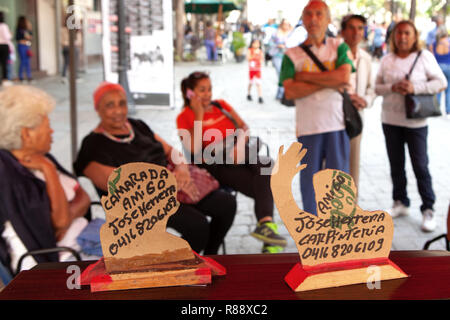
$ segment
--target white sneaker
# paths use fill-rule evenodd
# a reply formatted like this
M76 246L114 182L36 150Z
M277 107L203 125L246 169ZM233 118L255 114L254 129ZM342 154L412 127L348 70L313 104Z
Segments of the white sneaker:
M9 87L13 85L13 82L9 80L3 80L2 85L5 87Z
M433 210L429 209L427 209L422 212L422 217L423 217L421 229L425 232L430 232L434 231L436 227L436 223L434 215Z
M394 203L393 207L387 210L386 211L390 214L392 218L400 217L401 216L405 216L409 215L409 208L402 203L401 201L397 200Z

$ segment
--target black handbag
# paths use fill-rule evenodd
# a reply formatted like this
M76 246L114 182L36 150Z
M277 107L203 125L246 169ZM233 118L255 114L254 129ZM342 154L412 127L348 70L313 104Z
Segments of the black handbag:
M351 139L361 134L363 126L362 120L358 110L355 108L347 91L341 92L343 99L343 106L345 126L346 131L350 139Z
M343 98L343 109L345 128L348 136L351 139L361 134L363 127L362 119L358 111L352 102L350 96L347 91L344 90L344 92L340 92ZM317 66L323 71L328 71L325 67L309 48L309 47L303 44L300 47L304 50Z
M418 95L410 94L406 94L405 97L405 105L406 117L409 119L423 119L429 117L440 116L441 112L438 99L436 94L422 94ZM422 51L419 51L415 60L412 66L408 75L406 75L406 79L409 80L411 74Z

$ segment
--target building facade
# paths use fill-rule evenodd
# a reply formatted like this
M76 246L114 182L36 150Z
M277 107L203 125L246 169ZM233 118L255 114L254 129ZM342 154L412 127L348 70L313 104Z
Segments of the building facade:
M0 0L0 11L3 11L5 16L5 23L7 23L12 33L14 46L17 47L15 39L15 32L18 18L23 15L31 22L32 26L33 37L31 49L33 53L31 60L31 67L34 79L50 75L55 75L59 73L62 67L62 53L60 41L60 32L61 28L64 24L64 19L67 14L73 14L76 22L78 22L83 41L79 57L79 65L81 70L85 70L91 62L101 60L101 25L100 0L75 0L75 5L72 9L68 7L68 0ZM17 55L13 54L11 57L15 59L13 68L12 77L16 79L19 62Z

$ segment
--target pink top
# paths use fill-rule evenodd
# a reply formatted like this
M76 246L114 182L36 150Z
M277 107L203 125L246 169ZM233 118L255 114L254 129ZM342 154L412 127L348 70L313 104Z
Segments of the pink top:
M12 37L11 33L7 24L3 23L0 23L0 44L10 44L10 41Z

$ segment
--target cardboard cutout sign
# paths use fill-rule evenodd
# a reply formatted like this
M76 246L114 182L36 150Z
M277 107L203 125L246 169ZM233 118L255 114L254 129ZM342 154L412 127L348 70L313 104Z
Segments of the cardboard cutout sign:
M176 213L180 203L176 200L177 188L175 176L166 168L146 163L130 163L115 169L108 179L108 195L101 198L102 205L106 213L106 221L100 229L100 238L104 257L97 262L91 265L82 273L80 283L91 286L91 291L103 291L197 284L206 284L211 282L211 275L226 275L226 269L212 259L203 257L194 252L186 241L165 231L169 217Z
M382 280L407 277L405 273L388 259L393 236L393 224L391 216L383 211L365 211L356 204L357 194L356 187L351 176L341 171L328 169L320 171L314 175L313 179L318 215L316 216L300 209L293 198L291 187L294 176L306 167L306 164L298 165L308 150L302 148L302 144L297 142L292 144L284 155L282 145L271 179L271 186L274 200L284 223L295 242L301 259L301 264L294 267L285 279L294 291L298 291L367 282L368 276L366 272L367 267L372 265L380 267L382 272Z
M108 181L108 196L102 197L101 201L106 213L106 222L100 230L100 235L106 268L107 272L139 270L147 268L151 265L193 259L194 255L189 245L185 240L166 232L168 218L178 210L179 204L176 198L176 181L174 175L165 168L146 163L131 163L122 166L112 172Z

